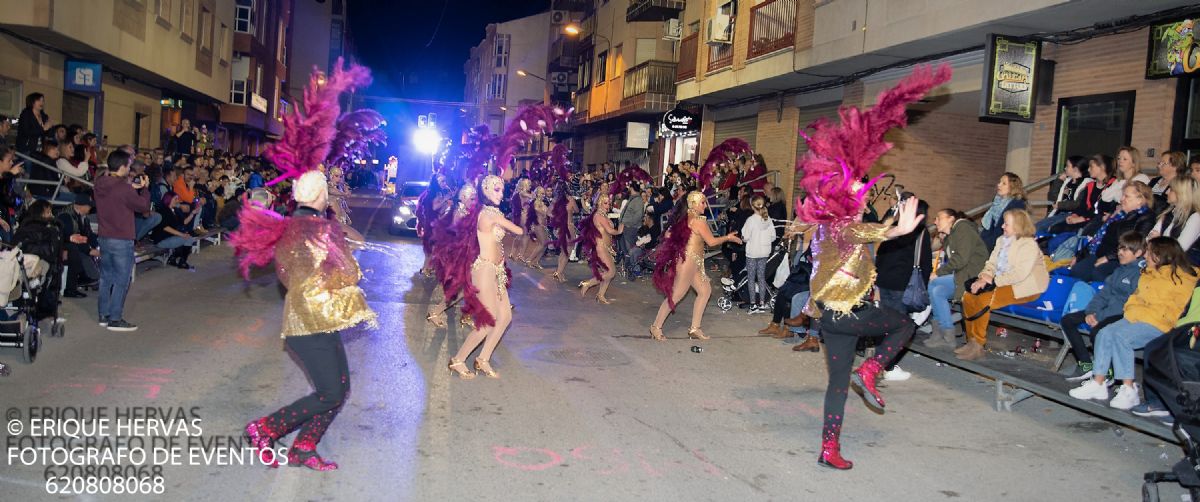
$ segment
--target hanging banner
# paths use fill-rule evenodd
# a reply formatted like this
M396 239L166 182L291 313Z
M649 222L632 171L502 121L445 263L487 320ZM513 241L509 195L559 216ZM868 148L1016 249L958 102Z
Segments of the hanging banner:
M679 137L694 136L699 134L700 124L700 119L694 114L679 108L675 108L665 113L661 121L660 130L665 137Z
M985 49L986 58L980 116L984 119L1007 121L1034 122L1036 96L1035 73L1041 50L1040 42L1024 40L1020 38L994 34L989 36Z
M1185 19L1179 21L1152 26L1149 31L1148 58L1146 78L1151 79L1200 74L1200 46L1195 39L1193 30L1199 19Z

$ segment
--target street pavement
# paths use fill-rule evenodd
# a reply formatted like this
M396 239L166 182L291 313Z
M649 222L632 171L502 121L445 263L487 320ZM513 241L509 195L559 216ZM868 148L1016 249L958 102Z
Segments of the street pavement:
M352 329L343 333L352 372L352 395L320 447L323 454L340 463L340 471L322 473L292 468L271 469L220 459L187 457L162 469L164 494L139 498L163 500L944 500L1130 500L1139 497L1142 472L1167 468L1182 456L1178 447L1036 397L1009 412L995 412L992 381L912 355L901 363L913 379L886 385L887 412L875 414L853 393L847 404L843 453L856 464L850 472L833 471L816 465L826 369L822 355L792 353L788 344L755 333L770 316L720 312L712 301L703 324L712 341L687 341L690 296L663 329L671 340L654 343L645 332L661 299L647 282L614 282L607 307L570 287L589 274L584 264L570 266L567 285L554 282L547 271L515 266L512 291L516 318L492 360L502 379L459 380L447 374L446 363L467 333L456 325L437 330L423 320L440 292L418 273L424 257L412 236L389 236L390 205L379 197L355 197L354 223L375 245L359 254L368 300L381 317L379 330ZM278 339L282 293L271 271L259 271L247 282L238 277L229 247L207 247L192 259L197 271L141 267L127 304L127 319L142 326L136 333L113 333L96 326L95 297L65 300L61 314L68 319L66 338L45 338L42 354L32 366L20 362L16 349L0 349L0 360L12 364L13 375L0 380L0 406L28 426L28 417L61 407L114 410L143 407L200 417L202 446L237 440L245 423L310 392L305 378ZM6 451L0 478L0 500L46 500L46 462L23 466ZM1163 500L1179 500L1179 487L1162 485ZM6 434L6 448L29 434ZM84 495L85 499L123 499L129 496Z

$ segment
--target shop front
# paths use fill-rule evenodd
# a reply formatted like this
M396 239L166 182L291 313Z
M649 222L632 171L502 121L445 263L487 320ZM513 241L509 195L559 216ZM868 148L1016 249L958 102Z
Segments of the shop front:
M659 125L658 134L664 149L664 154L661 161L651 175L661 178L670 170L670 166L687 161L698 162L698 151L701 121L697 115L680 108L676 108L665 113Z

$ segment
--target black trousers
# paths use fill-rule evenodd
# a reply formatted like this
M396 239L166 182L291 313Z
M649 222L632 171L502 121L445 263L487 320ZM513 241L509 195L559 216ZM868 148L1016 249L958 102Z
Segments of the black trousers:
M803 292L807 289L807 285L801 285L790 282L786 282L779 289L775 297L775 301L772 316L772 323L780 324L786 318L790 318L791 306L792 308L791 299L795 294Z
M1085 320L1087 314L1084 310L1063 315L1061 321L1061 327L1067 340L1071 346L1072 353L1079 363L1092 363L1092 354L1085 343L1085 335L1081 333L1079 327ZM1104 327L1123 318L1119 315L1097 320L1098 324L1090 329L1090 335L1094 336Z
M84 279L88 282L95 282L99 277L99 272L92 258L89 254L91 248L86 244L80 244L70 243L65 247L68 252L66 283L66 291L77 291L80 279Z
M829 381L824 400L824 413L823 438L828 439L840 435L852 366L854 361L856 345L860 337L884 336L871 359L883 367L887 366L913 335L915 326L907 315L890 308L867 304L850 314L839 314L821 306L821 329L826 348Z
M287 337L285 343L288 350L292 352L314 387L314 392L266 417L266 428L276 439L300 428L291 448L310 451L314 450L342 406L350 388L348 365L340 332L331 332L302 336Z

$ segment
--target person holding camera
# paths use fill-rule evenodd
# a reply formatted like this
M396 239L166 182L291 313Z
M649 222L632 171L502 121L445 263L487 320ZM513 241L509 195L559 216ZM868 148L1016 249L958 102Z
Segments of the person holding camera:
M135 221L136 214L150 211L150 197L147 189L148 179L144 174L129 179L131 156L123 150L117 150L110 154L107 159L108 173L95 181L95 198L99 227L99 247L101 256L99 300L98 305L99 323L111 331L134 331L138 327L123 318L124 303L130 285L134 259Z

